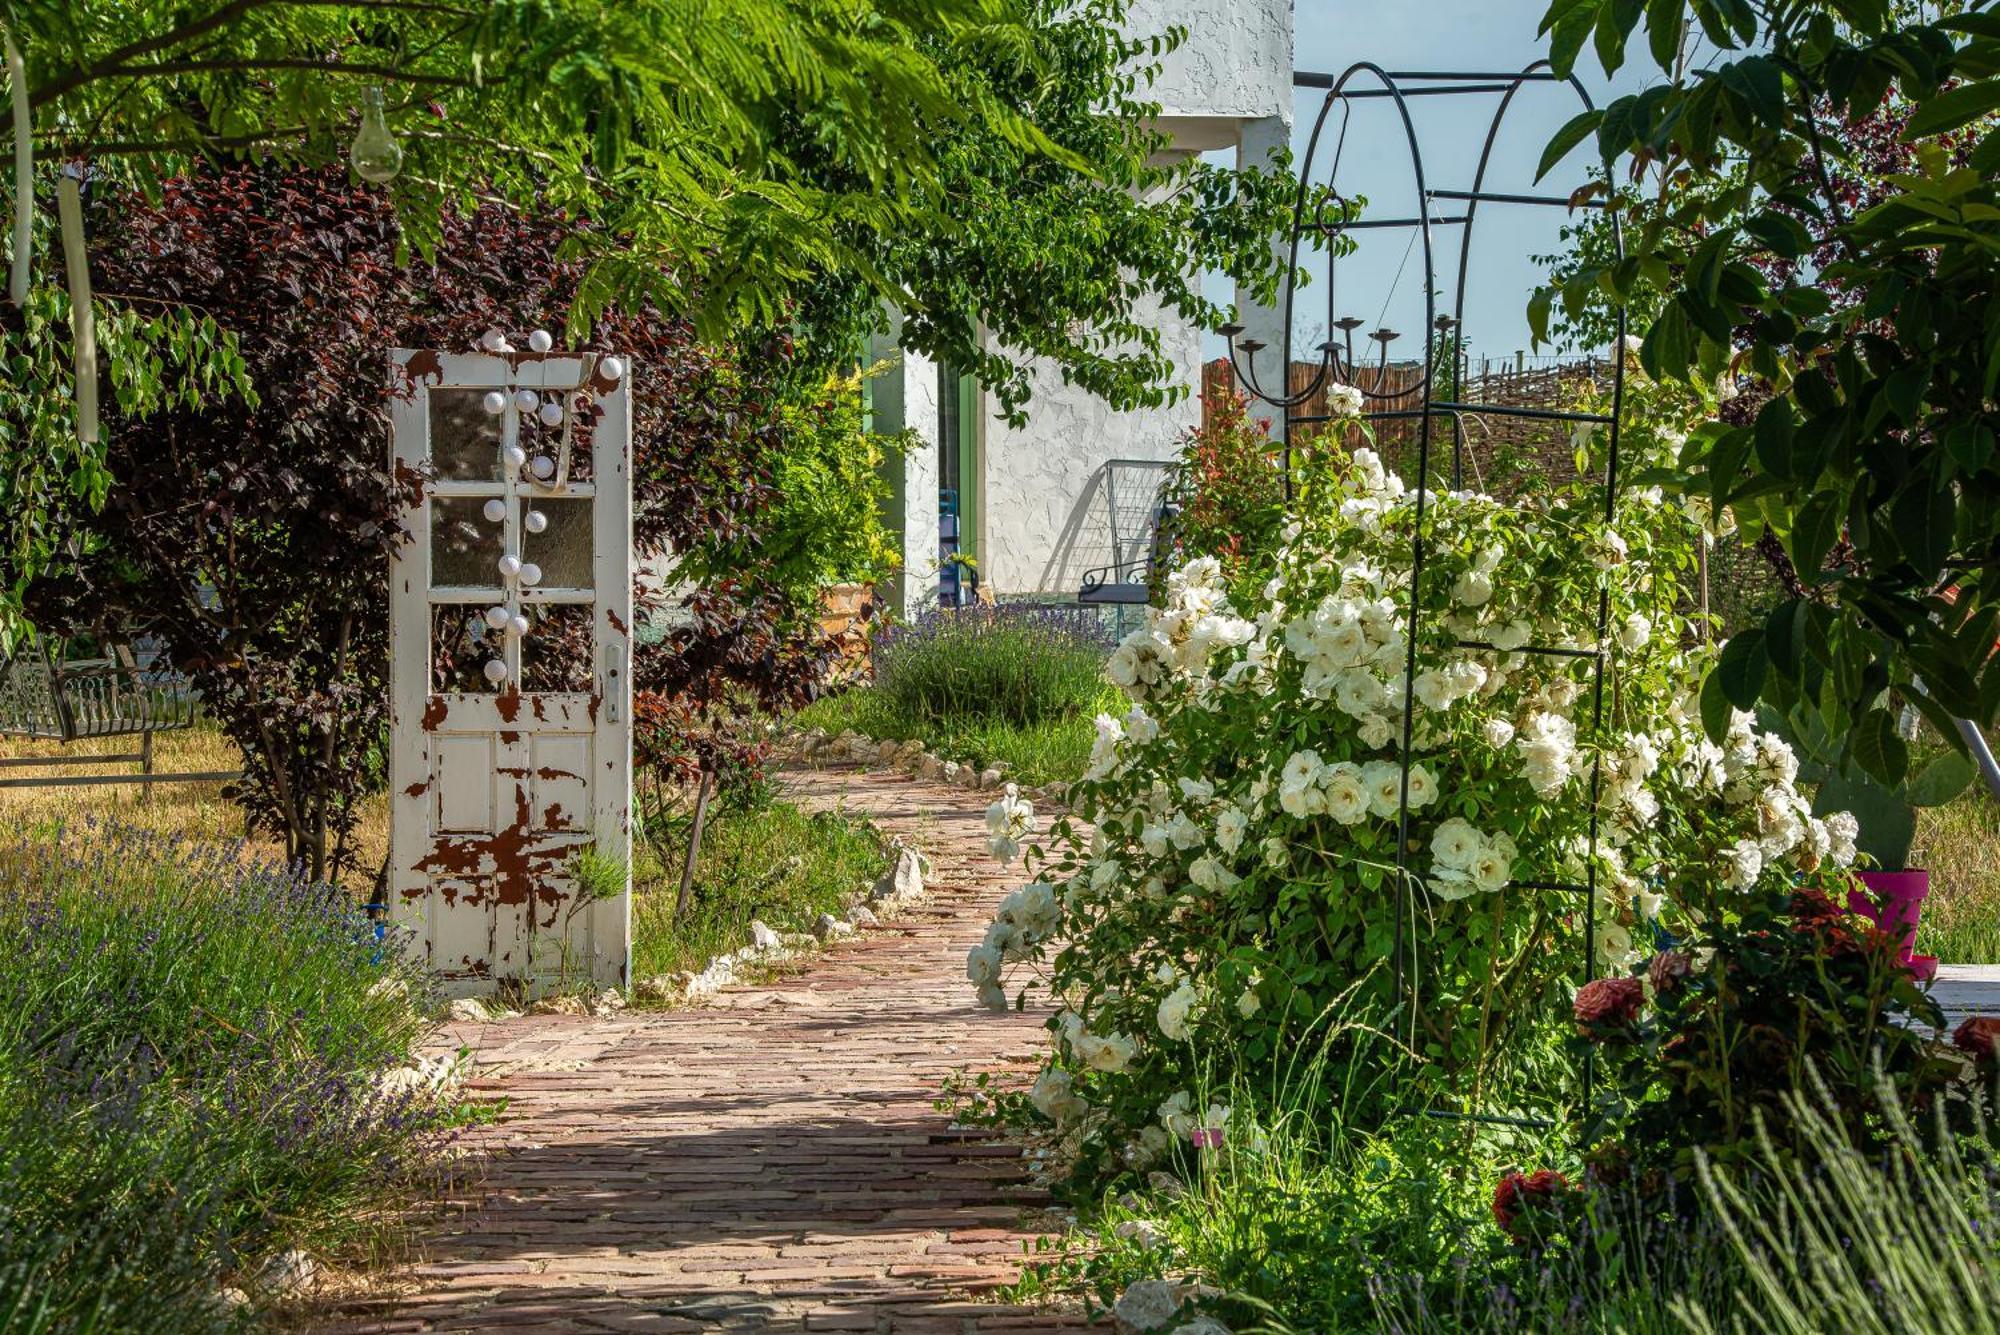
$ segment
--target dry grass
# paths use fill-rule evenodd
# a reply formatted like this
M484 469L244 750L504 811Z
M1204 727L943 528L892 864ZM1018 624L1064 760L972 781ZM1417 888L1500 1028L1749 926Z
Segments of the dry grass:
M245 823L241 808L223 797L221 782L0 789L0 822L12 828L96 818L202 841L231 842L245 837ZM236 748L215 728L202 726L155 736L156 772L207 772L235 770L241 764ZM347 877L356 892L366 892L388 848L387 794L376 794L365 801L358 841L362 873ZM83 740L70 745L15 737L0 737L0 758L97 754L137 753L138 737ZM0 770L0 777L139 773L137 764ZM283 843L260 831L247 843L244 856L261 860L282 860Z

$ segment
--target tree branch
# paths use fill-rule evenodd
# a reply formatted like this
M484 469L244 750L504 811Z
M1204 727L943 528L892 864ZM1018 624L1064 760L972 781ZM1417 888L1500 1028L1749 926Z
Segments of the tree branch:
M302 58L252 58L238 59L169 61L147 65L124 65L106 72L105 77L140 77L192 73L280 70L299 70L370 77L395 82L472 88L476 86L473 81L457 76L402 71L392 66L333 63Z

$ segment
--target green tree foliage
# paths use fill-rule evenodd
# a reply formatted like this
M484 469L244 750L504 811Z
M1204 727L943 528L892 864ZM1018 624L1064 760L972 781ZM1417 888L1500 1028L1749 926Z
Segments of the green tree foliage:
M1640 216L1623 262L1579 266L1563 295L1581 301L1594 289L1668 293L1639 355L1649 373L1682 381L1745 373L1770 393L1750 421L1719 420L1692 434L1677 464L1688 488L1779 537L1800 580L1763 626L1736 635L1705 687L1702 712L1717 733L1730 710L1765 703L1815 713L1842 745L1842 761L1890 784L1903 780L1910 760L1891 713L1893 694L1913 703L1950 739L1954 715L1990 724L2000 712L2000 667L1990 656L2000 624L2000 467L1993 403L2000 380L2000 319L1994 318L2000 235L1994 176L2000 169L2000 16L1868 0L1554 0L1543 21L1558 69L1570 70L1588 42L1609 72L1640 42L1661 70L1675 71L1684 37L1695 32L1716 49L1715 59L1569 122L1549 146L1547 162L1594 134L1602 154L1660 182L1660 206ZM1896 109L1906 165L1874 176L1887 190L1866 191L1868 136L1842 133L1876 119L1886 104Z

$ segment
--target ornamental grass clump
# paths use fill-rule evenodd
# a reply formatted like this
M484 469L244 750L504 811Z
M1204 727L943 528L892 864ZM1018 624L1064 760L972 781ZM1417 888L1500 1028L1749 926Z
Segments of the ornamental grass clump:
M321 1256L373 1226L361 1221L435 1163L454 1113L431 1079L411 1062L426 1030L422 974L334 887L312 884L272 866L243 865L240 846L199 846L113 825L31 832L0 848L0 927L9 955L0 977L0 1326L10 1329L204 1330L241 1323L217 1295L226 1284L258 1293L258 1268L276 1251L301 1246Z
M1061 1008L1037 1103L1084 1166L1139 1169L1160 1158L1178 1134L1172 1112L1204 1066L1241 1065L1253 1087L1351 991L1355 1029L1334 1048L1369 1055L1352 1082L1384 1091L1361 1121L1400 1106L1549 1107L1572 1091L1551 1055L1569 1028L1568 986L1583 978L1586 920L1594 926L1597 973L1631 972L1659 931L1686 933L1806 881L1837 886L1855 855L1852 818L1811 812L1789 747L1741 714L1719 720L1720 744L1704 735L1698 690L1711 653L1676 609L1701 528L1655 490L1626 496L1615 527L1604 520L1602 491L1582 486L1531 503L1462 492L1427 496L1418 644L1408 644L1416 495L1364 448L1342 467L1309 481L1262 589L1233 600L1217 561L1198 557L1170 576L1162 603L1111 655L1105 673L1129 698L1124 714L1099 716L1096 751L1071 803L1094 829L1062 817L1027 861L1037 884L968 959L969 980L992 1006L1044 985ZM1397 988L1396 862L1406 737L1409 901L1404 926L1413 990ZM1593 729L1592 654L1606 655L1602 728ZM1381 1052L1402 1046L1407 1073L1380 1081ZM1597 641L1600 599L1608 599L1608 636ZM1360 1042L1367 1026L1402 1042Z
M1024 727L1089 716L1104 701L1103 665L1112 645L1095 608L1003 606L934 610L884 633L876 642L874 688L894 713L914 724L987 721Z

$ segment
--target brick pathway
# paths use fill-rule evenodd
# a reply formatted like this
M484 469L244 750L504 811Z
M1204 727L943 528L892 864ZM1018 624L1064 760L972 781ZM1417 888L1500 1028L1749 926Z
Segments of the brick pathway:
M955 1335L1071 1329L1083 1323L1053 1312L981 1302L975 1295L1013 1278L1045 1194L1027 1184L1019 1151L981 1131L956 1130L931 1105L948 1073L1025 1070L1039 1048L1041 1015L998 1016L978 1009L963 978L963 957L1012 881L984 851L983 795L848 770L788 774L792 800L820 808L842 802L925 848L935 863L930 902L832 949L801 973L765 986L730 989L715 1007L599 1018L543 1016L451 1029L441 1046L471 1045L480 1065L472 1090L510 1100L502 1122L473 1136L490 1158L411 1266L370 1303L343 1311L336 1330L825 1331Z

